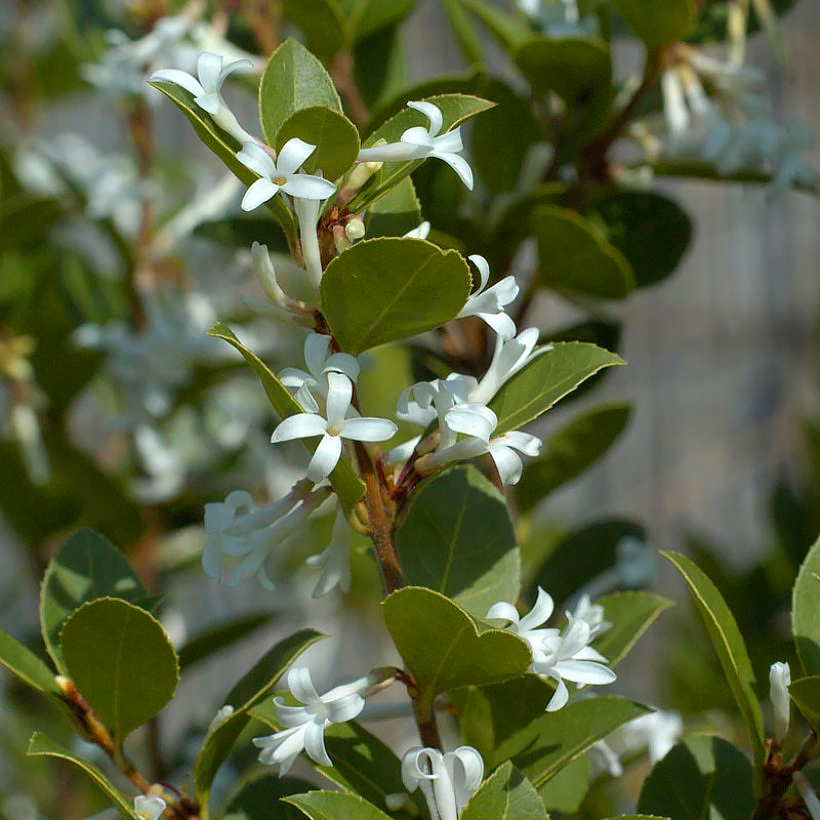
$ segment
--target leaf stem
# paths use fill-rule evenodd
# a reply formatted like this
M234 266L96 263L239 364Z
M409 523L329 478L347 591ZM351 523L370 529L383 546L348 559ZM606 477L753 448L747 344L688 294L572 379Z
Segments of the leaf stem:
M792 760L784 764L778 751L768 744L768 750L762 773L764 793L759 799L751 820L773 820L781 816L779 809L780 802L792 784L792 773L800 770L812 759L818 755L817 734L812 730L806 737Z

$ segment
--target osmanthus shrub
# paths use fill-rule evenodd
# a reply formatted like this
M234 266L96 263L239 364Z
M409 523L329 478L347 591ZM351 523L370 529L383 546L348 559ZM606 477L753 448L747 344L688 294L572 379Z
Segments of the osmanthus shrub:
M201 140L244 185L240 208L267 217L251 222L253 269L268 302L253 305L265 321L300 331L303 356L277 372L231 322L216 323L209 334L239 352L276 417L270 440L274 449L301 441L298 472L287 492L264 503L242 487L205 506L202 566L210 578L235 586L255 577L272 588L271 565L282 546L330 509L334 521L329 542L308 563L319 571L313 598L350 592L352 539L366 536L381 584L380 615L400 660L322 688L298 657L323 635L304 628L279 641L233 683L178 781L153 783L125 748L130 734L153 721L174 696L182 667L232 638L222 633L178 653L153 611L158 603L118 548L88 529L64 542L46 569L39 614L48 663L7 634L0 635L0 662L64 712L82 739L96 745L133 786L38 731L28 753L64 758L81 768L125 818L338 818L536 818L577 812L594 781L617 779L639 757L651 762L637 801L625 791L609 799L609 809L660 818L820 816L811 781L820 712L820 541L810 550L794 586L792 629L801 674L773 658L769 683L773 717L768 731L745 643L729 607L707 575L681 553L665 554L692 591L746 731L731 738L685 732L681 717L597 689L617 680L613 669L671 601L644 590L648 552L625 527L605 567L579 549L572 557L579 583L552 577L565 612L524 567L510 509L526 517L542 497L593 463L624 430L628 407L597 407L560 430L547 446L525 428L601 371L625 362L601 343L606 323L592 322L550 335L522 324L539 289L579 302L620 298L671 273L690 241L689 218L668 198L633 185L650 171L810 186L816 183L786 135L759 152L738 117L747 3L648 2L523 3L516 15L483 0L453 0L444 4L470 61L483 60L475 20L488 28L529 84L529 97L483 70L391 95L373 38L389 63L398 20L413 3L308 1L278 4L310 46L288 37L273 50L259 80L259 137L233 113L221 91L226 80L254 67L252 60L201 50L193 74L169 64L152 71L149 82L182 111ZM389 415L382 396L360 386L369 356L423 335L414 345L424 378L399 385ZM386 688L402 691L392 709L414 723L418 741L394 750L363 726ZM627 27L642 41L646 57L642 79L614 86L610 50L612 31ZM726 9L730 54L725 63L703 55L694 39L718 4ZM612 148L627 136L647 152L632 168L615 161ZM252 754L278 774L251 778L252 769L224 765ZM756 0L756 21L776 32L769 3ZM514 272L530 249L539 261L520 283ZM315 775L306 780L288 774L298 758ZM661 153L659 121L669 130L671 156ZM218 775L236 774L229 790L213 789ZM470 120L472 153L466 153L463 129ZM803 718L791 726L792 703Z

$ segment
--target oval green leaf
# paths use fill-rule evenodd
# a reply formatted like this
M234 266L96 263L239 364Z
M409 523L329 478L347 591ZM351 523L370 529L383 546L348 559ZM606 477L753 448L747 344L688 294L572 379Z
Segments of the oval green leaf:
M799 660L806 675L820 675L820 582L817 577L820 572L820 537L809 550L799 572L793 589L792 612L792 628Z
M597 297L619 299L625 298L635 287L635 275L623 254L607 241L595 225L572 210L551 205L542 205L533 213L532 228L538 244L540 282L546 287L557 290L567 290Z
M390 594L383 602L385 621L392 638L409 671L414 677L419 689L418 709L422 717L428 715L437 694L462 686L494 683L523 675L532 660L528 645L520 638L503 630L477 626L465 610L439 593L419 587L408 586Z
M624 20L641 40L652 49L683 39L695 23L696 11L694 0L667 0L660 4L656 0L613 0L615 7Z
M282 802L282 798L303 793L315 788L315 784L302 778L272 775L262 775L244 785L232 796L222 820L301 820L303 814L297 809Z
M540 355L510 379L499 391L489 405L498 417L496 435L518 428L537 418L589 377L605 367L625 364L621 357L593 344L578 342L554 343L552 349Z
M662 612L674 605L673 601L651 592L637 590L608 594L595 601L604 607L605 619L613 625L601 635L594 644L594 648L603 654L608 660L610 666L614 667L622 660L648 628L659 617Z
M325 106L340 113L343 109L339 96L331 79L319 60L307 49L292 38L288 38L271 56L262 75L259 87L259 107L261 128L268 144L274 146L279 131L288 119L298 110L315 106Z
M313 791L305 794L283 798L283 801L298 807L303 814L312 820L390 820L391 816L383 812L375 806L357 795L343 792L319 791Z
M520 559L513 528L505 501L494 485L472 466L459 466L445 471L422 482L408 500L396 530L396 544L405 579L408 584L437 590L456 602L475 617L483 618L494 602L515 600L520 588Z
M494 772L471 798L461 815L461 820L485 820L489 818L496 820L548 820L548 815L538 794L526 777L508 761Z
M7 633L0 631L0 664L24 683L42 693L59 697L60 693L55 681L55 676L45 663L30 650Z
M411 178L408 176L403 179L369 208L366 217L366 236L371 239L381 237L402 237L410 231L418 227L422 221L420 204Z
M820 731L820 676L809 676L792 681L789 687L791 698L797 708L816 733Z
M177 655L160 623L149 613L125 601L110 597L95 600L82 605L66 621L61 634L60 646L69 676L105 725L119 742L123 740L131 731L154 717L172 698L179 679Z
M331 261L324 273L321 284L322 311L341 349L354 355L385 342L409 337L435 328L456 316L465 304L471 284L470 274L463 258L456 251L443 251L425 240L390 238L381 238L359 242Z
M296 137L310 144L315 145L316 149L304 163L303 168L311 174L321 171L326 179L336 180L349 170L356 160L360 147L358 131L351 121L342 114L326 106L313 106L295 111L283 124L277 133L275 145L277 152L290 139Z
M70 536L61 546L49 564L42 582L39 607L41 630L46 647L56 666L63 674L67 674L60 649L60 633L68 617L85 602L104 597L115 597L137 604L149 595L146 588L123 554L102 535L92 530L83 529Z
M761 764L765 753L763 723L759 701L754 691L755 677L745 644L734 617L716 586L697 565L684 555L674 552L661 552L678 569L689 588L704 622L745 725L749 733L756 763Z
M348 42L348 29L337 0L281 0L282 7L287 18L299 27L305 34L309 50L325 58L331 57L343 49Z

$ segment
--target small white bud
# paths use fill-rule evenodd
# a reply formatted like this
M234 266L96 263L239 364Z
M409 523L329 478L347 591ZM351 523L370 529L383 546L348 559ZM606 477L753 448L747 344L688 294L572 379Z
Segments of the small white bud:
M788 689L791 682L790 666L786 662L776 662L771 665L769 674L770 688L770 696L773 708L773 736L776 743L781 744L788 732L790 716L790 697Z
M356 216L348 221L345 226L345 234L348 240L352 242L362 238L365 236L365 227L364 223L360 217Z

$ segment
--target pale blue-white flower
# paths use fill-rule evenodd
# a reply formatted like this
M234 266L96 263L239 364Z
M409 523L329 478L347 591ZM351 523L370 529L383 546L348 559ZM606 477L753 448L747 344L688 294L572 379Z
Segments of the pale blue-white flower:
M253 744L261 749L258 760L264 764L280 766L279 775L283 776L291 767L297 756L304 750L313 761L321 765L333 765L324 745L324 731L330 724L346 722L358 716L364 706L366 694L374 682L371 676L362 677L351 683L338 686L321 695L315 689L309 669L305 667L291 667L287 677L289 691L303 706L286 705L282 697L274 697L277 722L286 728L272 735L254 738Z
M307 467L307 478L316 483L326 478L338 464L342 451L342 440L347 439L364 442L381 442L390 439L397 431L397 426L391 421L373 417L347 417L351 410L352 382L345 374L329 371L326 376L328 385L326 400L326 418L316 413L300 413L285 418L272 433L271 442L276 443L303 438L322 437Z
M420 786L427 801L431 816L435 820L456 820L472 794L477 790L483 779L484 764L479 752L471 746L461 746L453 751L445 753L433 748L414 746L405 753L402 759L401 770L402 782L410 793Z
M629 755L646 749L650 763L655 763L662 759L678 741L683 733L683 723L680 713L673 711L655 710L626 723L614 732L608 739L609 744L619 755Z
M469 393L478 384L474 378L452 372L445 380L439 379L428 382L419 382L403 390L398 399L396 417L403 421L425 427L438 418L440 437L438 449L446 448L456 442L457 434L445 424L446 415L455 405L468 401Z
M330 542L322 553L309 557L306 562L311 568L321 568L322 572L313 593L312 598L320 598L328 593L337 586L344 592L349 592L351 580L350 557L350 544L352 531L344 511L340 506L337 511Z
M142 820L159 820L166 808L166 801L160 797L154 796L150 797L142 795L134 796L134 813Z
M593 639L603 632L611 628L612 624L605 620L604 606L592 603L588 594L582 594L574 610L565 614L570 622L575 619L584 621L590 626L590 639Z
M304 355L307 371L292 367L283 368L278 375L279 380L287 387L295 390L295 398L308 412L320 413L319 399L324 405L329 387L327 376L332 372L344 374L351 381L355 383L360 371L359 363L355 356L347 353L330 353L330 336L311 332L306 338L304 346Z
M487 289L490 273L489 264L483 256L475 254L468 257L478 270L480 278L479 287L469 296L465 305L457 316L462 317L477 316L487 323L500 337L511 338L517 333L514 322L504 311L504 307L512 302L518 295L520 289L513 276L508 276Z
M429 121L429 127L415 126L404 131L398 142L373 146L361 149L358 156L360 162L380 161L385 162L409 161L431 157L441 159L453 169L468 189L472 190L474 182L472 169L459 152L464 149L459 127L442 134L443 118L441 111L435 104L423 101L410 101L407 106L422 113Z
M280 191L296 198L314 200L325 200L335 192L335 185L319 176L297 171L316 149L315 145L309 144L294 136L284 144L275 160L267 150L255 142L245 142L241 150L236 155L240 162L261 177L250 185L241 202L242 209L246 211L252 210L269 200Z
M178 69L161 69L153 73L150 78L151 82L166 81L178 85L193 95L195 104L210 115L218 125L240 143L250 142L254 139L240 126L235 116L230 110L221 96L221 88L226 78L233 72L254 68L250 59L239 59L224 65L223 57L209 52L204 52L199 55L197 62L197 77Z
M769 675L770 689L770 697L773 709L773 739L778 744L782 744L788 732L790 719L790 709L791 701L789 691L791 680L790 668L788 662L775 662L770 667Z
M552 597L538 585L537 590L537 599L531 610L525 616L520 616L515 606L508 602L499 602L491 606L484 620L503 620L507 622L502 628L519 636L528 643L534 659L542 658L543 654L542 646L543 640L546 636L561 634L557 628L548 628L542 627L552 615L554 608L554 603Z

